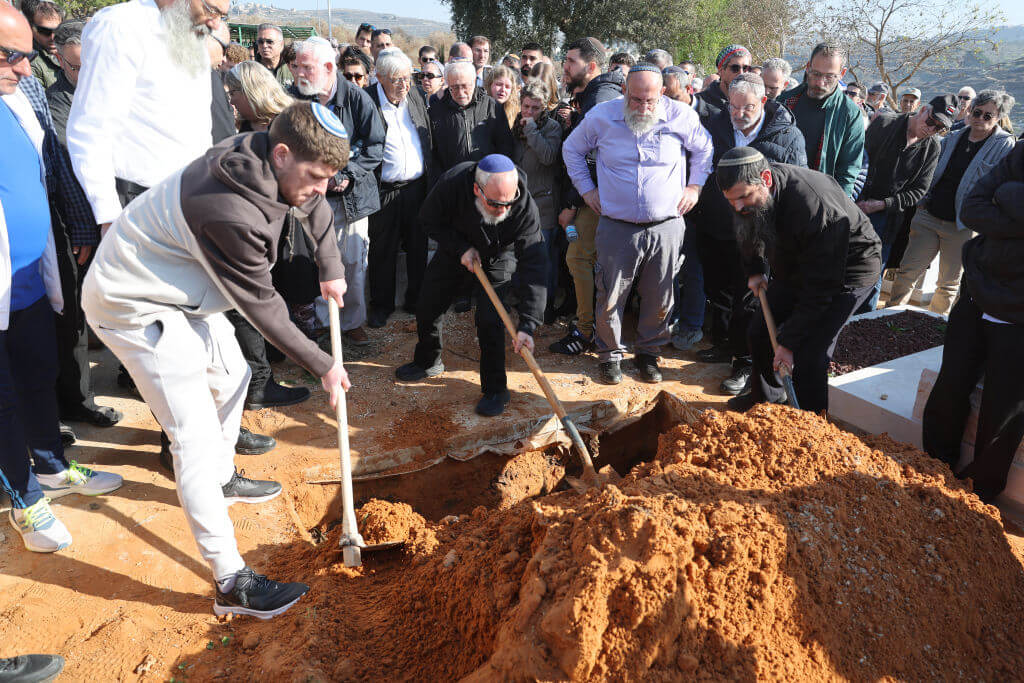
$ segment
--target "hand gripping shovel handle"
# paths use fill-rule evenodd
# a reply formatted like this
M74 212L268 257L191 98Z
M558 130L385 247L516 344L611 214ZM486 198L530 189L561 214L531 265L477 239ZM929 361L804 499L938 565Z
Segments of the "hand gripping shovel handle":
M340 541L345 567L361 567L361 548L364 544L359 533L355 517L353 497L352 472L348 430L346 396L342 389L338 398L336 409L341 470L343 514L342 521L342 534ZM343 363L343 358L338 303L332 298L328 298L331 343L333 356L336 362Z
M597 480L596 473L589 451L583 441L574 422L567 414L549 382L529 349L523 346L520 352L542 389L543 393L568 434L583 461L584 479ZM517 339L517 331L508 313L482 269L481 265L478 261L474 263L474 272L513 340Z
M758 294L763 314L770 338L773 350L776 351L778 347L777 334L777 329L775 323L774 318L769 306L764 288L759 288ZM787 364L780 364L779 373L787 393L789 404L794 408L799 409L799 406L792 381L791 370Z

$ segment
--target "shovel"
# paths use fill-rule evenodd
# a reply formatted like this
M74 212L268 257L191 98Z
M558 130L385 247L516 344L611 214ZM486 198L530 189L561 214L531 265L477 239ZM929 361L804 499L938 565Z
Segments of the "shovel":
M342 532L339 544L346 567L361 567L361 551L370 552L391 549L404 545L405 541L397 541L367 545L359 534L354 511L351 458L348 432L346 395L343 390L337 401L336 412L341 469L341 490L343 507ZM331 340L333 357L340 365L343 360L338 303L332 298L328 298Z
M573 420L566 412L548 380L537 363L531 351L526 346L522 346L519 351L535 377L554 412L560 421L578 453L583 465L582 480L566 476L566 480L575 491L581 492L593 486L600 486L607 482L607 475L598 473L595 469L590 453L583 441ZM517 331L507 311L492 286L482 268L477 260L474 264L474 272L499 315L512 338L516 339Z
M766 325L768 330L773 350L776 351L778 347L776 325L767 300L764 287L759 290L759 298ZM796 409L800 409L792 380L791 371L790 366L781 363L778 372L787 393L788 402L790 406Z

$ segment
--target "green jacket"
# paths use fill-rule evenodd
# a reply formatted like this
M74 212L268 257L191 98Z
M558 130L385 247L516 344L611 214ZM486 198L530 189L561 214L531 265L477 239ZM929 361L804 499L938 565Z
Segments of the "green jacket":
M33 76L42 83L44 89L48 88L56 82L57 74L60 70L59 64L47 53L40 51L36 58L31 63L31 69Z
M825 133L821 142L819 171L834 177L846 194L852 196L855 182L861 170L863 157L865 138L865 127L861 119L862 113L852 99L846 96L842 88L837 87L824 103L825 115ZM796 103L806 92L807 86L806 81L795 88L782 93L777 99L793 110ZM809 162L817 157L817 145L812 141L806 141L806 149Z
M282 59L276 68L271 71L280 85L285 89L292 85L294 80L293 76L287 64Z

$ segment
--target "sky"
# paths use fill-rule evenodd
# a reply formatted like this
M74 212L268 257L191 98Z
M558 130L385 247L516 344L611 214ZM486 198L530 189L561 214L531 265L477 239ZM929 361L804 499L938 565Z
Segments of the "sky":
M380 12L387 12L402 16L428 19L444 22L450 21L449 8L437 0L388 0L384 2L369 0L332 0L332 7L355 9L364 9ZM1024 0L996 0L1006 17L1006 23L1010 25L1024 25ZM286 9L311 9L315 7L315 0L255 0ZM326 0L321 0L320 7L326 7ZM935 0L938 5L943 0Z

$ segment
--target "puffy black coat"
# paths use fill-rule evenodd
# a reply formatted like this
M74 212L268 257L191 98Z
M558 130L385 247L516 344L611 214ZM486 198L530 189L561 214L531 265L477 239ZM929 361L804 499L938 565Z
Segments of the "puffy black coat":
M511 130L502 107L480 89L476 88L469 104L465 108L458 105L447 90L442 98L428 110L431 123L433 139L433 154L429 182L432 186L441 175L458 164L467 161L475 162L490 154L497 153L513 158L515 151L515 146Z
M1024 324L1024 144L1019 143L1000 163L976 183L965 199L959 217L968 229L978 232L978 236L966 243L963 250L964 283L974 300L984 312L1001 320L1017 324Z
M769 162L782 163L803 167L807 166L804 137L795 122L795 118L790 110L781 103L770 101L765 104L765 120L757 137L750 146L761 152ZM693 213L692 219L698 229L712 238L725 241L735 241L734 221L735 212L725 199L713 172L704 185L698 204ZM713 164L715 168L724 154L735 147L734 131L728 109L712 115L705 126L711 135L714 148Z

